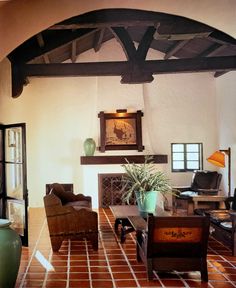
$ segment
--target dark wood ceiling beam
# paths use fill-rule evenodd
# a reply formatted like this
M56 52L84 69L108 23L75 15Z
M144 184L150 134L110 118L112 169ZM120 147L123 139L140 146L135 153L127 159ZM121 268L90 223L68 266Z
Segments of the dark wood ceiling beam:
M218 72L236 70L236 56L227 56L225 57L204 57L188 59L151 60L134 62L132 61L86 63L44 64L33 64L13 65L12 70L12 97L18 97L21 93L26 82L27 77L63 77L86 76L122 76L121 83L140 83L151 82L153 79L153 74L189 73L196 72L207 72L214 71Z
M85 28L101 28L99 29L106 27L106 28L117 27L133 27L154 26L155 22L153 21L148 20L144 21L137 20L133 21L131 20L127 20L125 21L114 21L95 23L89 23L61 24L57 24L52 26L47 29L50 30L69 30Z
M127 60L130 60L135 61L136 57L136 49L134 44L129 34L125 28L121 27L111 27L110 29L113 34L122 47L125 54L127 58Z
M208 38L216 43L223 45L236 45L236 39L218 30L214 30L209 36Z
M134 63L130 61L107 62L87 63L77 63L71 64L67 63L63 64L32 64L22 65L20 69L25 76L34 76L55 77L60 76L64 77L69 76L114 76L121 75L125 72L132 69L134 65L143 71L155 74L187 73L202 72L236 70L236 56L228 56L224 57L218 57L196 58L180 59L158 60L152 60L142 61L139 63Z
M156 30L156 28L154 27L148 27L145 32L145 33L142 38L139 44L137 51L137 58L139 59L143 59L143 61L146 57L149 49L153 40L153 36Z
M93 47L95 52L98 52L100 49L102 44L105 31L106 28L103 28L101 29L95 33Z
M180 41L176 44L172 46L170 50L165 54L164 59L166 60L170 58L177 52L185 46L190 40L183 40L185 41Z

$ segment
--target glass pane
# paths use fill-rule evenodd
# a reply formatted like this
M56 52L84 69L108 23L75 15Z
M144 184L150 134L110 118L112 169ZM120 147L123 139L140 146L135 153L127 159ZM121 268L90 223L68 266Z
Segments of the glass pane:
M184 158L184 153L173 153L173 160L182 160L183 162Z
M7 200L7 211L6 216L11 222L12 223L11 228L12 228L19 234L23 236L24 235L25 221L24 223L25 215L25 206L20 201L12 200Z
M198 161L199 159L199 153L187 153L187 160L193 160Z
M184 161L173 161L173 169L179 170L180 169L184 169Z
M22 164L7 163L6 166L6 188L7 196L14 198L21 199L23 199L23 179L22 168Z
M199 144L186 144L186 148L187 152L199 152Z
M22 128L20 127L16 127L12 128L6 129L6 134L5 149L5 153L6 161L9 162L22 162Z
M183 152L184 150L184 145L182 144L172 144L172 151L175 152Z
M195 170L199 169L199 162L197 161L187 161L187 169L192 169L194 170L197 169Z

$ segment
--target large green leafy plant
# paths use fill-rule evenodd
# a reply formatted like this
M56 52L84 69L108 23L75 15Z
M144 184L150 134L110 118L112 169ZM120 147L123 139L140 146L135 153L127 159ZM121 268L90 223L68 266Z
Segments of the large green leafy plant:
M154 165L153 157L148 155L149 156L145 156L145 161L141 164L129 163L126 158L127 164L123 164L122 166L125 170L125 173L122 179L123 185L123 195L122 197L125 202L129 203L130 199L134 198L134 194L137 190L139 193L140 201L143 202L146 196L146 192L151 191L155 191L159 192L166 198L165 194L172 193L172 189L169 183L169 180L164 172L160 171L157 171Z

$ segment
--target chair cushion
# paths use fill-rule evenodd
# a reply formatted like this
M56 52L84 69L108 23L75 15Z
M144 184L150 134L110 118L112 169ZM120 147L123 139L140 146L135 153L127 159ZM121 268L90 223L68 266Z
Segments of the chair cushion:
M60 198L61 201L63 205L68 202L71 201L73 201L74 197L74 194L69 191L65 191L62 185L58 183L53 183L52 185L51 183L52 191L58 198Z
M185 198L196 196L198 195L198 192L190 191L185 191L180 193L180 197L182 198L182 196L187 197Z
M225 222L221 222L219 226L220 226L227 230L231 230L232 228L232 222L227 222L229 221Z
M88 207L89 209L90 205L90 202L89 202L85 200L80 200L82 201L76 201L68 202L63 206L71 206L75 207L73 206Z

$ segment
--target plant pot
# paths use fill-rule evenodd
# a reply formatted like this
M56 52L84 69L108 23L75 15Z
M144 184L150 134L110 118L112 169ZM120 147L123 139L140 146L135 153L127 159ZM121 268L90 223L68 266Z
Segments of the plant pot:
M91 138L87 138L84 142L83 147L84 145L84 151L86 156L93 156L95 151L96 145L95 141Z
M138 206L139 212L140 210L140 215L145 218L147 217L148 213L153 213L154 215L156 208L157 196L158 192L156 191L151 191L145 192L145 197L142 202L142 198L140 197L140 193L141 192L137 191L135 193Z
M12 229L10 227L11 222L7 219L0 219L0 287L12 288L15 287L15 283L17 278L20 262L22 246L21 240L18 234Z

